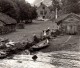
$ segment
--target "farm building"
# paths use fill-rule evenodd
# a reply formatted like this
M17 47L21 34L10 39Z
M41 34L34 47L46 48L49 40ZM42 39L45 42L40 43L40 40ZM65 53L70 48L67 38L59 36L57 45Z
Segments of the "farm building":
M0 13L0 35L6 34L11 32L15 31L15 27L17 22L16 21L16 20L10 17L9 16L2 13Z
M68 14L66 14L60 17L56 20L57 25L58 25L61 32L65 34L80 34L80 16L76 14L72 13Z
M44 4L41 2L39 7L37 9L38 18L48 19L50 13L50 9Z

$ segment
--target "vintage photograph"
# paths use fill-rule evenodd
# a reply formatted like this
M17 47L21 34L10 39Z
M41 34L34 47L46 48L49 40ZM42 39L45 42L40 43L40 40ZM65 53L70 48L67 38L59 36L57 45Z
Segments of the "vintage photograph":
M80 68L80 0L0 0L0 68Z

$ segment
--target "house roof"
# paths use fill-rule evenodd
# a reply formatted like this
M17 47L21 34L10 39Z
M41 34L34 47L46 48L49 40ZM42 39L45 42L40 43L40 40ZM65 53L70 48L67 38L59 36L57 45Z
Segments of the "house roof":
M58 24L60 24L60 20L61 21L69 17L69 16L73 16L71 15L76 16L80 21L80 16L74 13L69 13L71 14L66 14L59 17L55 22Z
M75 19L69 18L66 20L64 21L71 22L76 22L80 21L79 19L73 18Z
M5 24L16 24L17 23L16 20L3 13L0 13L0 21L4 23Z
M39 6L39 7L36 8L38 9L43 6L48 8L42 1Z

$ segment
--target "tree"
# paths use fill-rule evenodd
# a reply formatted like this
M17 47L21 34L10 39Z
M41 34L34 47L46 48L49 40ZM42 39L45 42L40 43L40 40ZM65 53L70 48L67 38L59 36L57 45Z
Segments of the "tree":
M30 12L29 15L30 13L29 19L32 19L30 20L37 18L37 16L36 7L34 6L35 7L31 7L29 11Z
M30 4L25 2L25 0L0 0L0 12L4 13L15 19L16 19L19 23L21 19L21 21L26 20L31 20L36 18L37 16L36 8L31 6Z
M60 10L60 4L58 0L52 0L52 3L54 7L55 13L55 19L59 18L58 17L58 10Z
M0 12L4 13L17 20L19 16L18 17L19 13L19 10L17 4L13 2L10 0L0 0Z
M33 8L32 15L33 18L31 19L36 19L38 16L36 6L33 6L35 7L31 7Z
M48 7L52 13L53 10L54 12L54 7L52 5Z
M65 0L67 1L63 0L63 7L62 8L63 12L68 13L72 13L70 12L75 13L80 13L80 7L78 2L80 1L78 0Z
M17 22L20 22L21 19L21 21L26 20L31 20L36 18L37 17L36 8L31 6L30 4L25 2L25 0L0 0L0 12L4 13L17 20Z
M19 19L21 20L25 20L28 16L28 7L31 6L24 1L26 0L11 0L17 4L20 10L20 14Z
M15 2L18 6L20 10L20 20L23 20L21 21L25 20L29 21L27 20L32 21L32 19L35 19L37 17L36 6L32 6L28 3L25 2L25 0L13 0L13 2Z

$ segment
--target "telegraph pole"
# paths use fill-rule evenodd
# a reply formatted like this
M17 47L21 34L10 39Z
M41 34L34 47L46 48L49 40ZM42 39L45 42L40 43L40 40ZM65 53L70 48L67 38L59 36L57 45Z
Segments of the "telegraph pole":
M55 21L58 17L58 10L62 4L62 1L61 3L62 0L52 0L52 4L55 9Z
M58 8L56 6L55 13L55 19L59 18L58 17Z
M55 21L58 17L58 2L56 0L52 0L52 4L55 10L55 17L54 15L55 19Z

